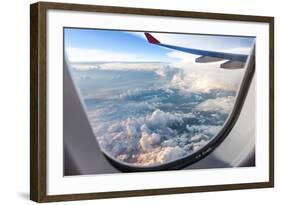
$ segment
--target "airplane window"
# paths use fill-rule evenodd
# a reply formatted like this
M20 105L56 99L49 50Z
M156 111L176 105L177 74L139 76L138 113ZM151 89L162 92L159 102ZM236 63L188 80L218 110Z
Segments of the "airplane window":
M113 164L123 170L144 170L173 169L193 163L211 152L227 135L233 126L241 108L254 71L255 37L168 33L146 32L73 28L64 28L64 50L69 63L71 74L85 108L90 125L102 151Z

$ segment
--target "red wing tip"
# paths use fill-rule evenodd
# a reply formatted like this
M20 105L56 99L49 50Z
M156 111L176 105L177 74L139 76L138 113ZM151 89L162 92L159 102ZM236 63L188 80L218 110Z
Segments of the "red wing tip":
M149 33L146 32L144 33L149 43L154 44L158 44L161 42L159 41Z

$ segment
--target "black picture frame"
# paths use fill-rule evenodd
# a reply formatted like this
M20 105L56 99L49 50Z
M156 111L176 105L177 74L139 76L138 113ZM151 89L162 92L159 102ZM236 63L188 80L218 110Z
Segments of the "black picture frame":
M141 196L167 194L216 191L273 187L274 185L274 19L273 17L210 13L151 9L117 7L90 5L41 2L30 5L30 163L30 199L37 202L45 202L107 198ZM110 13L129 14L165 17L195 18L202 19L211 19L235 21L260 22L269 24L269 84L269 114L269 152L269 181L265 182L220 185L170 188L138 190L122 191L95 193L79 193L64 195L47 195L47 142L47 128L46 124L47 110L47 82L46 78L47 74L46 61L46 42L47 38L46 31L46 14L49 9L56 10L76 11Z

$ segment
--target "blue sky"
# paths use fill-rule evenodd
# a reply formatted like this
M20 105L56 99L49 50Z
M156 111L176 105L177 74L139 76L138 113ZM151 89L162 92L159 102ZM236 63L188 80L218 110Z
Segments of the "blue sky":
M70 61L128 61L150 61L173 62L177 60L173 55L169 55L173 50L149 44L144 37L143 32L131 32L107 30L87 29L65 28L65 47ZM254 38L230 37L217 36L199 35L178 34L174 34L152 33L155 37L165 44L169 44L187 47L220 51L241 53L248 52L253 42Z

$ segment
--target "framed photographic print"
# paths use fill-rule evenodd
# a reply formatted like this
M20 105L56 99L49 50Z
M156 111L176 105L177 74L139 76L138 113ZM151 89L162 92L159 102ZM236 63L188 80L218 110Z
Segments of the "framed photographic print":
M31 5L30 33L31 45L30 55L31 69L31 135L30 144L31 172L30 195L31 199L38 202L43 202L168 194L273 187L274 181L274 18L270 17L133 8L39 2Z

